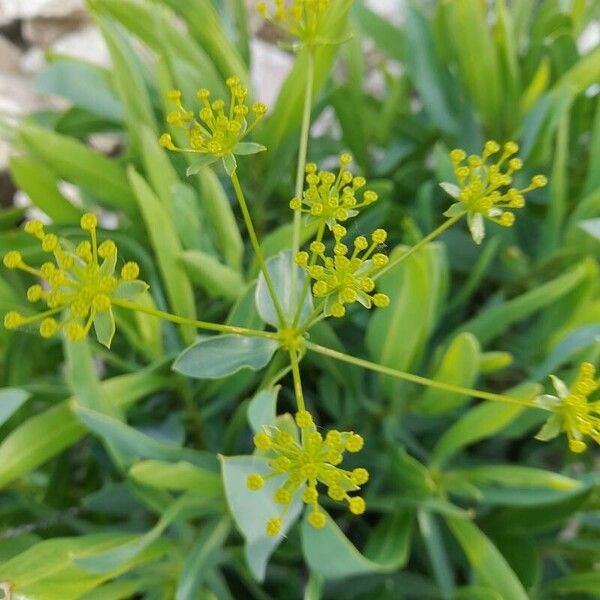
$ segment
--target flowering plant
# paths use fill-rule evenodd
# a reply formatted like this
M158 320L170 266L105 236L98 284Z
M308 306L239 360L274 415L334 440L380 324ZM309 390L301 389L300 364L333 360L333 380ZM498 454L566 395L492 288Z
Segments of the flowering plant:
M294 64L272 108L249 83L249 51L241 3L221 7L199 0L88 0L111 56L111 78L96 67L56 58L39 78L49 92L74 79L82 86L62 90L75 106L7 128L12 144L11 174L35 207L6 211L0 220L4 258L0 295L4 321L0 401L0 487L8 489L2 515L9 528L0 534L0 589L6 599L233 598L503 597L515 600L594 591L594 451L599 438L597 206L598 118L590 87L598 52L575 59L574 36L543 37L522 11L501 3L488 15L482 3L462 0L427 10L410 2L402 29L384 21L359 0L281 0L255 3L265 36L276 36ZM370 37L380 53L384 93L364 88L363 37ZM535 9L544 23L571 23L574 32L593 16L558 6ZM97 132L117 132L114 157L93 149ZM74 184L78 201L67 199L63 180ZM549 378L556 393L543 393Z

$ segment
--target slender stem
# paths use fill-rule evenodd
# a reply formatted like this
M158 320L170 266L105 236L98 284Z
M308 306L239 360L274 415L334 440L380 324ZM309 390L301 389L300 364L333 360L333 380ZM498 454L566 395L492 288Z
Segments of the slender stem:
M304 302L310 286L311 280L309 275L305 272L305 278L302 290L299 298L299 302L293 322L292 327L295 328L298 324L301 315ZM315 239L316 242L321 242L323 238L325 227L325 223L320 223L318 228L317 235ZM313 254L311 258L309 266L313 267L316 263L317 255Z
M315 56L313 47L307 48L307 64L306 81L302 121L299 146L295 188L295 197L301 198L304 185L304 175L307 157L308 143L310 129L311 111L314 83L314 70ZM300 245L301 221L301 211L294 211L292 241L292 258L299 251ZM295 271L294 269L292 281L292 292L294 293L296 288Z
M465 212L461 214L454 216L448 219L441 225L426 236L408 250L389 262L386 266L376 273L372 278L376 279L380 277L385 273L392 269L435 238L448 229L464 216Z
M264 257L248 208L236 171L230 176L233 186L249 235L251 243L271 297L274 306L280 321L280 328L287 327L286 319L270 275L268 271Z
M468 388L438 381L401 371L362 359L307 341L303 342L307 349L326 356L348 363L387 375L419 384L453 393L457 393L482 399L537 408L542 408L530 400L514 398L504 395L478 390Z
M304 333L317 323L326 317L323 311L324 309L323 303L321 303L315 309L298 330L300 334Z
M324 312L320 312L322 313L316 315L305 323L299 330L302 335L304 333L326 318L328 317Z
M113 305L135 311L140 312L179 324L192 326L196 328L251 337L260 337L277 340L279 337L277 333L257 330L240 327L201 321L186 318L132 302L126 300L113 298L111 301Z
M305 410L305 406L303 393L300 373L298 359L296 351L290 348L289 353L292 370L294 385L295 394L297 403L298 411L302 411Z

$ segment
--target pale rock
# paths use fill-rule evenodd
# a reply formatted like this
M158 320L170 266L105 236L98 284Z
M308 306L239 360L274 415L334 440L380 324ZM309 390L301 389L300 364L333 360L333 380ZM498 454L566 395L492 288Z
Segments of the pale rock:
M275 46L259 39L253 39L250 46L252 67L251 78L254 90L256 90L257 99L266 103L267 105L272 106L277 98L280 89L291 69L293 62L293 57Z
M0 73L0 114L11 118L17 118L32 111L41 109L44 105L42 98L32 90L31 79L17 74Z
M85 10L83 0L0 0L0 24L6 24L18 19L27 19L37 17L45 17L52 18L69 16L77 13L81 13Z
M110 61L109 52L101 34L98 29L91 25L89 25L79 30L66 34L54 42L51 47L54 52L88 61L103 66L110 66Z
M23 22L21 30L24 38L30 45L46 47L50 45L62 36L83 26L88 22L88 18L83 15L63 18L37 18L28 19Z
M21 52L20 49L4 37L0 35L0 73L18 73L20 69Z
M4 171L8 167L11 148L8 142L4 140L0 139L0 172Z

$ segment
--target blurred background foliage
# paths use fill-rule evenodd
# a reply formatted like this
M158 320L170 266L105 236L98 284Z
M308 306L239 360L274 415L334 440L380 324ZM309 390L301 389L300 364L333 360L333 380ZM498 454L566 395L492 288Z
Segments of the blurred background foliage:
M303 360L308 402L323 425L360 431L368 441L362 459L373 475L366 494L369 511L363 519L343 515L324 533L296 525L271 557L266 572L258 564L274 550L261 536L248 548L228 515L255 521L254 504L225 503L216 455L249 455L252 445L247 412L293 410L293 388L284 377L278 399L260 393L286 364L278 355L265 373L242 372L222 380L191 382L169 371L174 357L196 334L141 315L118 314L119 331L110 354L95 343L71 345L1 329L0 454L0 580L12 581L17 597L51 600L294 598L539 599L600 597L600 533L597 454L569 456L564 438L544 444L531 439L544 415L517 406L486 404L374 375L328 360ZM349 41L319 50L310 160L326 165L346 149L382 199L359 218L350 233L389 228L388 249L415 242L439 224L449 201L437 184L452 177L447 152L456 146L477 152L487 138L520 142L524 179L539 171L549 177L550 187L532 194L513 229L490 228L482 248L475 247L463 226L449 231L381 282L393 301L386 311L356 313L333 325L321 324L312 335L319 342L399 368L457 384L512 392L541 390L552 371L570 381L580 360L597 362L600 351L600 46L581 48L582 34L600 18L600 2L593 0L407 1L401 25L392 24L357 0L339 30ZM36 84L39 90L67 98L70 108L34 113L18 127L3 127L15 150L9 167L15 183L52 222L51 230L76 239L82 210L98 210L125 257L139 262L152 291L142 301L186 316L260 327L253 303L255 268L226 177L206 169L186 179L187 156L167 155L156 142L164 126L165 91L178 86L190 103L199 86L223 93L226 76L250 80L248 14L243 0L89 0L88 6L110 49L111 70L52 53ZM269 151L240 162L239 170L267 256L289 245L291 200L307 57L301 52L256 138ZM33 261L42 257L20 229L26 209L9 207L0 212L0 253L16 248ZM21 306L29 281L5 269L0 276L1 313ZM90 135L118 134L118 149L107 157L89 146ZM77 187L81 203L71 203L58 186L63 180ZM233 465L222 475L240 478Z

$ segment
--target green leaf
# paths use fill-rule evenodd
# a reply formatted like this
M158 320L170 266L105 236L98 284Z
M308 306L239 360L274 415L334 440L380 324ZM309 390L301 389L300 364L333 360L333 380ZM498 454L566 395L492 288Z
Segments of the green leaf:
M236 172L237 166L237 162L234 154L230 153L223 156L222 160L224 168L228 176L231 177Z
M120 412L105 394L99 380L88 340L73 342L65 339L64 344L67 363L66 368L66 375L69 386L78 403L85 407L111 416L118 417Z
M214 455L203 451L198 451L159 441L113 418L93 410L74 404L73 411L81 422L89 429L124 455L134 458L154 459L171 462L186 461L205 469L215 469Z
M132 281L121 281L118 285L113 295L114 298L129 299L133 299L147 291L150 288L146 282L139 280L134 280Z
M301 292L306 279L306 272L293 262L290 251L284 251L267 260L266 264L277 296L285 318L288 323L292 322L297 311ZM279 318L262 272L259 276L256 292L256 305L261 318L267 323L276 328L280 326ZM303 302L298 321L300 326L309 317L313 309L312 291L308 289ZM292 283L295 271L296 295L293 294Z
M115 334L116 328L114 316L112 310L97 312L93 320L94 327L98 341L105 346L110 349L112 340Z
M125 124L130 137L139 149L143 150L144 142L140 137L140 128L148 128L157 134L157 126L148 91L142 73L141 66L128 41L123 34L107 18L99 18L98 23L111 57L111 75L125 113Z
M182 253L182 260L190 279L195 283L202 286L205 291L212 297L220 297L228 300L235 301L244 293L246 286L241 274L237 271L230 267L221 263L218 259L204 252L197 250L189 250Z
M476 338L469 333L462 333L453 339L445 353L436 371L429 376L437 381L470 388L474 383L477 377L481 353L479 344ZM466 396L428 388L416 402L415 408L428 414L435 414L455 409L461 406L468 400Z
M600 572L596 571L582 572L574 573L551 581L543 587L543 597L549 599L559 597L572 598L579 594L588 594L593 597L600 597Z
M183 570L178 582L175 600L188 600L199 597L200 589L209 569L220 562L222 549L231 528L230 519L222 519L208 524L203 528L197 541L190 551L184 563Z
M208 154L194 157L194 163L186 168L186 176L191 176L200 173L203 168L211 165L215 163L220 158L216 156L211 154Z
M498 550L476 525L469 521L446 517L446 522L465 553L478 580L490 589L498 592L502 598L509 598L513 600L528 600L528 596L519 580L502 555Z
M396 27L385 18L367 7L362 3L354 3L352 10L353 20L367 36L371 38L379 48L379 49L388 54L396 60L403 63L407 57L405 53L405 41L403 37L405 31Z
M276 419L276 410L278 397L281 386L275 386L273 388L262 390L255 395L249 402L247 416L249 424L255 432L262 431L263 427L274 423Z
M77 419L71 411L72 398L30 418L7 435L0 444L0 489L6 487L11 481L36 468L75 443L85 435L86 429ZM142 370L136 373L120 376L104 381L101 385L104 396L115 400L117 408L126 408L147 395L165 387L164 377L154 374L148 370Z
M251 155L262 152L267 150L266 146L257 143L251 142L240 142L233 148L232 153L235 155Z
M600 47L596 47L588 54L573 65L556 83L553 89L564 88L569 88L576 94L580 94L600 79Z
M212 169L203 168L197 176L197 180L199 184L201 207L206 213L213 226L217 245L226 263L234 269L241 272L244 245L232 206L219 179Z
M574 479L550 471L519 465L488 465L479 467L474 467L447 472L447 476L454 476L463 477L474 483L494 483L507 486L530 487L538 487L561 491L570 491L581 487L581 483Z
M199 43L210 57L224 78L234 75L240 78L243 82L247 83L248 75L243 59L232 42L231 32L226 27L226 23L223 23L213 5L202 0L189 0L183 3L178 0L161 0L179 14L185 21L190 33Z
M173 190L180 182L177 172L173 166L166 151L158 144L156 131L148 126L141 123L136 126L136 135L138 139L145 172L150 183L157 196L170 215L173 222L177 224L177 216Z
M70 203L57 189L58 179L43 163L26 156L12 156L10 160L10 173L17 186L28 195L33 204L49 216L55 224L61 224L78 222L82 212Z
M177 59L194 67L187 74L187 80L178 81L175 87L196 89L203 87L210 89L216 96L224 98L225 87L212 61L205 51L187 35L183 35L180 29L175 23L170 13L154 3L142 3L126 0L91 0L87 3L95 13L112 17L156 52L161 55L166 56L169 63L173 66Z
M485 401L471 409L444 432L437 442L432 452L431 468L440 468L450 457L461 449L478 441L494 435L516 419L527 407L516 404L505 404ZM541 386L530 383L525 383L505 393L510 397L531 400L541 392Z
M424 507L418 510L417 517L419 528L435 578L444 598L452 597L452 592L455 584L453 572L448 554L440 528L439 518Z
M7 388L0 388L0 426L4 424L30 397L30 394L24 390L16 388Z
M161 489L197 492L208 495L219 495L222 491L221 479L218 474L198 467L189 462L181 461L174 463L156 460L146 460L134 464L129 471L129 476L141 483Z
M495 48L492 35L487 23L487 11L484 3L472 0L457 0L450 6L450 23L451 31L455 32L468 31L470 35L461 35L456 37L453 45L457 60L460 75L472 99L473 103L488 124L496 125L499 115L502 98L500 86L500 72Z
M128 175L147 229L151 241L155 251L158 263L170 302L174 312L183 317L194 319L196 311L192 287L179 260L182 251L178 237L168 212L146 182L131 166L128 171ZM188 325L181 325L182 336L187 342L191 342L195 336L195 329Z
M137 556L157 540L169 525L177 521L206 513L207 509L201 498L191 494L187 494L174 501L166 508L157 524L145 534L105 551L88 557L76 558L74 562L76 566L83 570L96 575L104 575L117 569Z
M57 95L67 99L77 106L84 108L90 112L114 121L121 121L123 117L123 109L120 103L108 85L108 73L103 69L91 64L70 60L58 60L47 65L36 77L33 85L36 90L43 93Z
M89 194L113 208L132 212L135 206L135 200L124 171L116 162L90 149L85 145L70 137L64 136L31 124L26 124L19 127L18 134L27 148L52 171L57 178L66 180L85 189Z
M253 456L220 457L227 502L232 516L245 540L245 557L251 572L258 581L264 580L267 561L297 518L303 508L298 493L283 515L281 532L275 537L266 536L265 529L268 519L277 516L281 513L281 506L276 504L273 499L273 494L280 484L277 478L268 479L261 490L251 492L246 485L246 478L253 473L267 474L268 469L265 461Z
M183 351L178 357L173 365L173 370L186 376L201 379L217 379L225 377L245 368L256 370L261 369L267 365L271 359L279 344L277 340L259 337L249 337L231 334L225 334L201 340Z
M454 133L458 130L458 123L450 101L448 79L442 59L436 51L436 47L431 30L414 0L407 3L407 21L403 32L406 36L406 45L410 49L406 54L405 59L408 73L419 95L430 118L441 130Z
M76 560L85 558L91 561L97 556L132 540L132 536L119 533L104 533L70 538L58 538L42 541L10 560L0 565L0 581L4 580L11 581L18 598L42 598L46 600L77 600L83 593L96 587L108 579L113 578L141 564L157 559L172 549L168 544L162 541L150 545L133 560L128 560L117 569L100 575L88 573L76 565Z
M378 527L373 533L368 547L364 555L350 542L328 514L325 527L317 530L309 524L306 517L302 524L302 546L305 559L312 571L327 579L338 579L368 574L393 572L407 561L412 529L412 512L400 510L381 521Z
M390 305L383 310L374 310L367 328L366 342L371 358L380 364L400 370L410 370L415 368L421 358L427 342L436 324L446 292L448 275L444 247L438 243L432 243L408 258L383 276L378 282L378 290L388 295L391 300ZM390 397L396 395L403 384L389 378L384 378L386 394ZM406 251L406 247L396 247L391 255L391 259Z
M554 303L582 282L587 277L588 270L583 262L549 282L539 285L522 295L485 310L459 327L458 332L469 331L484 345L488 343L503 332L512 324L521 320Z

